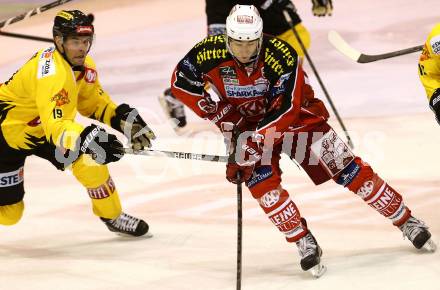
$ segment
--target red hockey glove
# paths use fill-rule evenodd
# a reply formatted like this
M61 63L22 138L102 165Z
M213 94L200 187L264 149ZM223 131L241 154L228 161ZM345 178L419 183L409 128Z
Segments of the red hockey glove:
M227 163L226 170L226 179L230 182L235 184L240 183L246 181L251 177L254 170L254 164L253 164L249 166L241 166L237 164L234 162L230 163ZM237 179L237 173L240 172L240 179Z
M244 140L240 140L241 138L237 139L238 144L232 148L234 149L229 162L228 162L226 170L226 177L229 182L236 183L247 181L252 175L254 168L255 164L261 159L262 153L262 149L261 142L253 140L255 139L251 136ZM237 178L237 173L240 172L240 179ZM236 144L235 141L231 143Z

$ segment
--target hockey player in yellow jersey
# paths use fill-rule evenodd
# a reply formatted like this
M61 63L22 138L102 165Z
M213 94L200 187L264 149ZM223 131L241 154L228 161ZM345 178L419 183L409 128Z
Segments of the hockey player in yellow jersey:
M432 29L426 41L419 60L419 76L422 83L426 91L427 97L429 101L429 105L431 109L434 113L437 121L440 125L440 22Z
M135 109L126 104L116 105L101 87L95 65L88 53L93 42L94 32L92 18L77 10L59 12L55 17L53 29L54 46L37 52L8 80L0 86L0 225L12 225L20 221L24 208L24 194L23 177L24 163L27 156L34 155L47 159L59 170L71 169L74 176L86 189L91 199L93 211L111 231L140 237L148 232L148 224L142 220L122 212L117 190L105 164L117 161L123 156L122 144L115 135L107 133L103 128L94 124L84 127L74 120L77 113L106 124L123 133L129 140L133 149L142 149L150 146L150 140L155 138L154 134L148 127Z

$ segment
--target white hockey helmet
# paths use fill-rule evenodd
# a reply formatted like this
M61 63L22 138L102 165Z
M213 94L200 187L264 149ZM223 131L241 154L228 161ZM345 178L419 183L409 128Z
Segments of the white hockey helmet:
M231 10L229 15L226 20L226 41L228 50L232 54L231 50L229 46L229 40L232 39L242 41L248 41L259 40L259 43L256 56L257 57L261 48L262 37L263 33L263 22L258 11L256 7L252 5L242 5L236 4Z

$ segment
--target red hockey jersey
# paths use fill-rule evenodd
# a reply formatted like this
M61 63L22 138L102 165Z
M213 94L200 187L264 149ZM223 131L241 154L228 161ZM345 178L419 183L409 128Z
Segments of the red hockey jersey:
M178 64L173 73L171 81L172 94L201 117L212 121L220 128L222 122L236 122L240 118L246 119L246 130L255 130L257 134L265 135L267 131L282 133L286 132L305 131L312 126L327 120L329 116L324 104L314 97L313 91L302 68L295 50L285 42L274 37L264 36L262 47L258 60L251 71L238 63L227 50L226 43L224 35L208 36L196 45ZM206 83L210 83L213 89L218 95L220 101L214 102L205 90Z

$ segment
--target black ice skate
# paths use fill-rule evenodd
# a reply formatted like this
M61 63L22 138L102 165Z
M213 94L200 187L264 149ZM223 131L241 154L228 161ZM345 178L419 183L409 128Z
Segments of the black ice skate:
M417 219L411 216L403 225L398 228L403 232L404 237L407 237L411 241L415 248L419 249L423 248L430 252L435 252L436 248L436 244L431 240L431 234L428 230L428 228L423 221Z
M307 272L309 269L313 276L317 278L321 277L326 271L326 267L320 264L320 259L322 255L322 250L318 244L315 238L309 230L307 235L302 238L296 242L301 260L300 264L302 269ZM302 224L306 226L306 220L302 218L301 219Z
M175 98L171 93L171 88L169 88L165 90L163 95L159 97L159 101L167 116L169 118L175 123L178 128L182 128L186 126L187 123L183 105L180 101Z
M148 233L149 227L146 222L142 220L132 216L125 213L121 213L121 215L115 219L99 218L103 221L110 231L126 235L138 237L138 236L142 236Z

